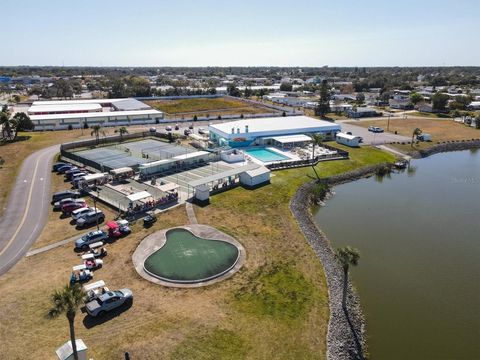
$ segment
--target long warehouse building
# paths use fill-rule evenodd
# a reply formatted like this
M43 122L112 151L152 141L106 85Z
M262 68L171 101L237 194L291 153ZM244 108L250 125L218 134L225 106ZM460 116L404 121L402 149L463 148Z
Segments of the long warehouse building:
M164 118L164 113L154 109L144 103L132 98L125 99L100 99L78 100L50 101L35 101L29 109L28 113L37 131L50 130L62 130L70 128L79 128L87 126L99 125L103 127L128 125L149 124L157 123Z

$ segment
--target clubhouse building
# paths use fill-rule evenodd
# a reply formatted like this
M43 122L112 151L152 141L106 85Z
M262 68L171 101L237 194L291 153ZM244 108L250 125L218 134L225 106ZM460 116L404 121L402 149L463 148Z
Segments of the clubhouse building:
M248 119L209 125L209 133L210 139L216 146L243 147L258 145L267 145L291 143L306 141L311 141L310 135L315 134L321 134L327 140L331 140L335 139L335 134L341 130L340 125L334 123L305 116L292 116L288 117L279 117Z

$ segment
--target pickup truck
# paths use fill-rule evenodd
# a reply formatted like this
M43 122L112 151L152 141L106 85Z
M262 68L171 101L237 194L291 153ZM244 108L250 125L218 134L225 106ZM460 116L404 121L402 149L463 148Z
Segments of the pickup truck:
M130 301L133 301L133 295L131 290L127 289L122 289L114 291L109 291L99 296L86 304L86 310L89 315L94 317L99 316L104 316L107 312L117 308Z

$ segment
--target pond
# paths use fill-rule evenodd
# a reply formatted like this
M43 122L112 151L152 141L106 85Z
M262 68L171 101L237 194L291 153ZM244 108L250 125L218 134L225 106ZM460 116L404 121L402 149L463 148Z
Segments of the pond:
M425 159L413 160L411 170L379 179L375 177L364 179L335 187L335 194L315 215L315 221L326 234L334 247L350 245L359 249L361 254L359 265L351 270L352 280L358 291L366 317L369 349L372 359L480 359L480 270L480 152L467 151L438 154Z
M196 236L188 230L180 228L167 230L165 244L159 249L146 258L144 265L145 270L149 273L165 281L184 283L190 283L201 282L215 278L225 273L234 267L239 257L239 249L234 245L225 241L205 239Z

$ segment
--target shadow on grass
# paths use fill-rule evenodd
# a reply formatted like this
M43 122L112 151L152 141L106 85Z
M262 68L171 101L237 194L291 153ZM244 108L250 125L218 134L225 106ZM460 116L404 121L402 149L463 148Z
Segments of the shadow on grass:
M102 316L93 317L87 314L83 320L83 325L84 323L85 328L89 329L102 324L110 320L119 316L124 312L130 309L133 304L133 300L127 302L118 308L117 308L106 313ZM86 313L86 309L82 307L82 313Z

